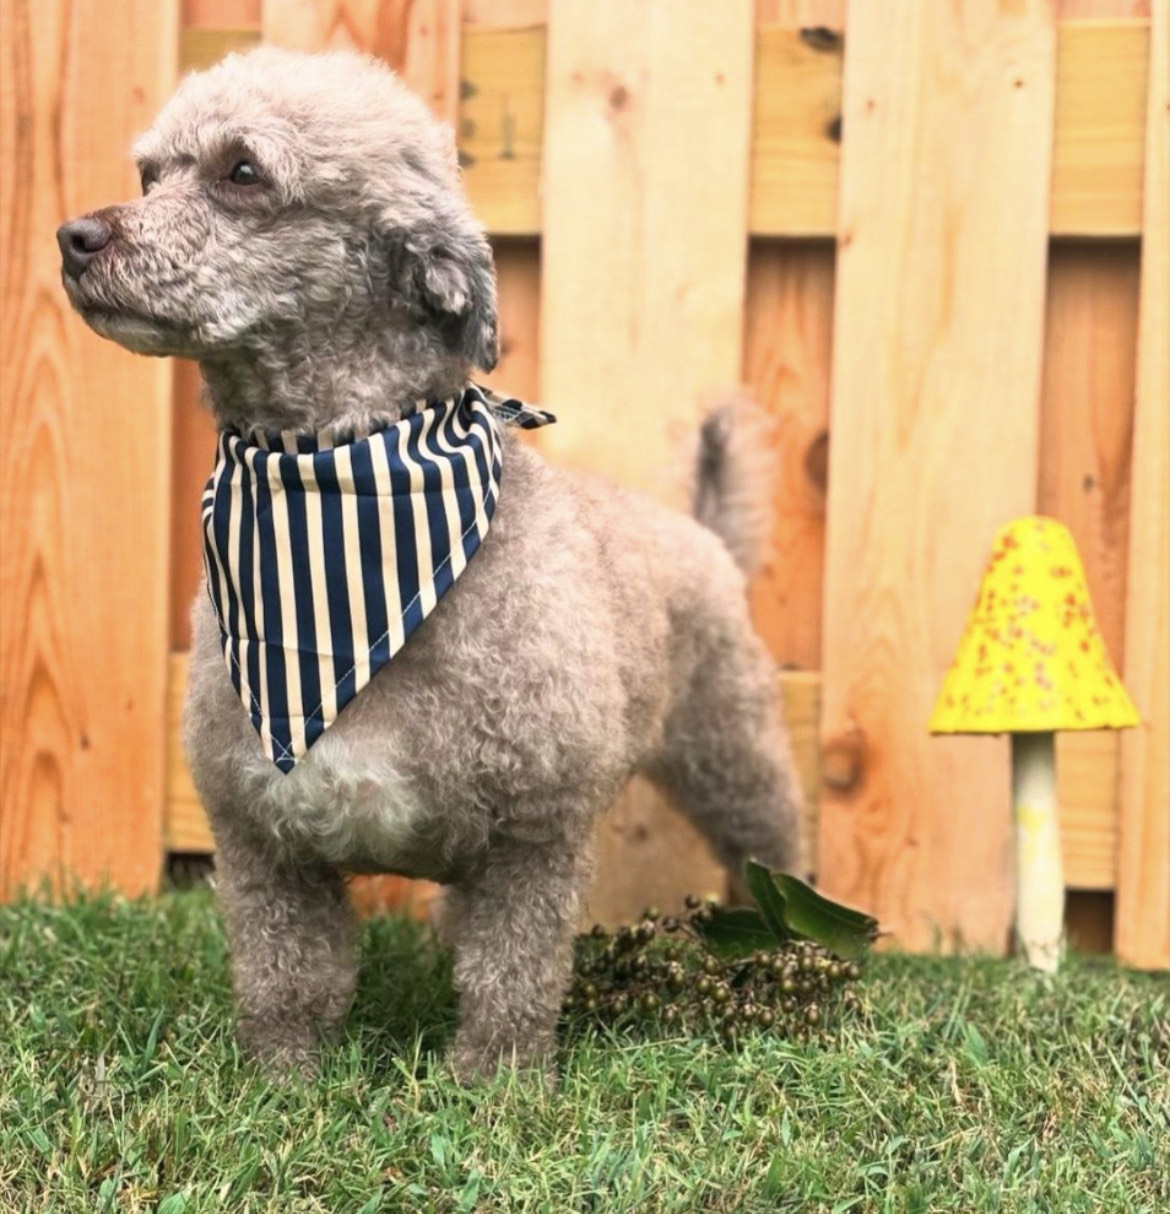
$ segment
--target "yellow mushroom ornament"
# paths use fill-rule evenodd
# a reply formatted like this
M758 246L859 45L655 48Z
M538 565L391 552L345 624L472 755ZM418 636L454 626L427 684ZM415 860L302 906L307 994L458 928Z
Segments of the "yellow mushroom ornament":
M1066 730L1118 729L1136 726L1140 719L1111 661L1096 624L1082 566L1071 535L1063 525L1050 518L1035 516L1016 520L998 531L980 591L929 724L932 734L1010 734L1016 853L1016 936L1031 966L1051 973L1059 965L1064 909L1064 894L1056 795L1055 732Z

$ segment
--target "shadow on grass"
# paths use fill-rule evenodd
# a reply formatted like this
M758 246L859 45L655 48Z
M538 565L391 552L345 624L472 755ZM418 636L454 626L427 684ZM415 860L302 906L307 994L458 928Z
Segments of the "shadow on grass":
M453 1041L458 1017L458 1001L452 979L452 952L441 944L430 926L386 915L364 922L360 944L358 983L354 1001L337 1048L344 1053L360 1053L360 1066L375 1082L406 1074L420 1079L441 1068L446 1051ZM558 1025L557 1048L563 1062L578 1044L602 1039L628 1042L647 1035L644 1027L613 1028L585 1018L569 1018Z
M358 980L354 1003L344 1026L340 1049L357 1047L363 1055L363 1067L374 1079L389 1071L400 1072L405 1061L416 1059L415 1073L427 1071L441 1057L453 1038L457 1017L457 1002L452 979L452 958L429 927L408 920L380 916L365 922L360 938Z

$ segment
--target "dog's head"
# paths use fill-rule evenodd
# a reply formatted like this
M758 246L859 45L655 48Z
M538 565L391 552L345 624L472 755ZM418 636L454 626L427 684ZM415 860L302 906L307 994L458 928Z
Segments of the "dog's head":
M334 330L339 348L384 324L400 331L421 330L463 362L490 370L498 355L495 283L490 249L462 194L452 135L391 72L371 58L345 52L309 55L263 47L187 77L135 148L144 196L67 222L59 231L64 285L74 306L97 332L139 352L207 358L272 345L280 335Z

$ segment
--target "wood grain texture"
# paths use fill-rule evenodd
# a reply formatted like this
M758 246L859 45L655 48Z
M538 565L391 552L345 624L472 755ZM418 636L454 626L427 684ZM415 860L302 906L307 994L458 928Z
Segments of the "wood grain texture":
M749 0L713 7L698 0L652 0L635 7L616 1L550 0L543 167L542 402L560 415L541 445L554 461L593 469L668 501L682 502L677 446L692 435L704 392L738 382L742 353L753 24ZM641 783L633 785L603 830L601 877L592 899L593 913L608 918L637 913L625 870L663 882L662 902L671 902L691 888L717 888L724 879L692 832L682 834L652 791Z
M816 874L818 861L818 824L821 793L820 733L822 681L820 671L782 671L777 678L781 706L791 745L792 756L803 796L804 810L803 823L805 838L804 862L807 871Z
M687 892L724 897L727 879L698 832L653 785L637 777L602 818L596 837L596 875L586 903L587 920L612 925L638 918L646 907L656 905L666 914L680 910Z
M1066 732L1057 736L1056 747L1058 809L1065 885L1071 889L1094 890L1112 890L1116 883L1118 852L1118 805L1120 778L1120 736L1114 731Z
M925 729L943 674L949 666L997 526L1034 508L1056 32L1050 5L1034 0L999 9L971 0L946 6L908 0L897 6L856 6L850 13L844 96L845 128L835 320L826 603L821 873L825 891L874 912L902 945L918 948L959 943L1003 949L1011 911L1007 752L1003 739L932 739Z
M1056 110L1052 172L1051 231L1061 235L1132 235L1140 231L1149 32L1148 22L1134 19L1111 22L1070 22L1061 26L1058 44Z
M838 31L844 28L846 17L846 0L756 0L756 24L777 24L793 29L818 27Z
M792 28L822 26L838 29L843 27L845 16L845 0L756 0L755 19L757 23L785 24ZM464 20L466 24L509 26L546 23L548 14L548 0L464 0ZM1137 8L1149 0L1060 0L1066 4L1106 4L1111 2ZM217 0L187 0L196 3L215 3ZM246 3L250 0L218 0L222 2Z
M1053 246L1049 267L1044 353L1038 505L1041 512L1060 519L1072 531L1084 564L1097 620L1111 656L1121 670L1125 659L1124 624L1127 579L1133 415L1137 340L1139 250L1130 243L1076 243Z
M777 467L772 538L762 567L752 586L753 621L780 664L807 670L820 669L827 476L829 440L829 395L835 250L827 243L754 241L748 268L744 376L758 401L774 420Z
M756 58L755 114L752 123L750 228L756 236L830 233L836 220L837 183L840 167L841 63L847 0L756 0L756 25Z
M459 48L461 17L459 0L264 0L262 19L264 41L307 51L352 46L380 56L430 105L435 114L454 125L459 105Z
M480 29L465 34L462 47L461 94L458 124L460 156L466 188L474 210L494 235L534 235L540 233L540 172L544 122L545 34L540 28Z
M1107 890L1113 889L1117 859L1117 793L1119 778L1119 736L1114 732L1064 734L1057 739L1058 795L1062 852L1066 884L1070 889ZM809 845L807 858L813 872L817 872L820 807L823 783L820 734L823 688L820 671L783 671L778 678L781 701L792 744L793 756L805 797L805 827Z
M463 0L463 20L466 25L513 27L546 24L548 7L547 0Z
M1154 0L1147 139L1138 372L1130 542L1130 583L1127 608L1125 681L1142 718L1142 725L1124 735L1116 935L1117 952L1124 959L1143 966L1170 968L1170 626L1170 285L1170 0Z
M169 461L169 364L136 357L97 337L72 313L62 288L55 229L62 220L139 193L126 147L174 82L178 4L153 0L131 0L121 5L8 0L0 11L0 167L0 384L0 898L46 878L56 890L108 881L130 894L155 888L161 868L161 824L165 731Z
M1058 36L1056 131L1053 164L1052 232L1063 235L1133 235L1140 226L1148 24L1136 18L1110 21L1073 21L1061 26ZM752 233L781 235L824 234L835 216L841 140L841 63L844 41L832 20L794 25L791 12L780 26L765 25L758 31L751 213Z
M500 359L494 371L479 378L487 385L530 402L539 401L541 269L540 244L535 240L495 238L492 242L497 274L499 303ZM523 432L535 442L543 431Z
M179 53L179 68L183 74L211 67L229 54L248 50L259 44L261 36L259 26L216 28L186 27L180 32Z
M215 459L216 429L213 417L201 401L202 379L197 364L187 360L175 359L171 423L172 465L170 543L171 557L169 649L185 650L189 647L191 606L202 578L203 540L200 512L202 492Z
M164 822L164 841L167 852L212 853L215 849L213 836L201 803L192 781L183 751L181 729L183 704L187 685L188 653L182 651L170 653L168 664L166 783Z
M677 4L651 0L634 10L617 0L588 4L575 0L553 0L550 9L543 190L542 400L563 414L545 447L557 460L602 471L630 486L670 493L655 475L699 417L702 392L737 383L741 366L746 252L745 229L751 97L751 7L742 0L715 10L698 0ZM584 408L580 400L583 383L598 388Z
M754 91L750 225L753 234L785 236L824 235L832 231L836 215L842 131L841 92L844 39L822 29L801 31L780 26L764 26L757 32Z
M1142 20L1062 24L1058 32L1058 85L1050 226L1054 234L1070 236L1137 236L1140 225L1148 25ZM796 29L789 24L760 26L756 34L753 140L749 225L758 236L833 236L843 128L839 123L842 43L830 30ZM533 235L539 231L540 134L543 122L543 58L547 31L542 27L507 28L467 26L463 42L463 150L469 158L468 185L482 220L495 232Z
M1057 14L1061 20L1072 19L1150 18L1150 0L1056 0Z
M182 0L180 18L183 28L223 29L233 27L259 26L261 21L262 0Z

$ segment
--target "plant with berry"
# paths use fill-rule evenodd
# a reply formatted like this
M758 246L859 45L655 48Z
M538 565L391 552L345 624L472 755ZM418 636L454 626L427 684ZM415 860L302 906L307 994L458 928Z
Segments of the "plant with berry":
M599 924L577 941L573 982L564 1007L571 1028L597 1022L626 1026L655 1024L672 1033L717 1035L731 1045L750 1032L773 1032L803 1043L832 1043L834 1027L861 1005L854 986L861 975L860 961L877 932L876 920L829 901L789 874L774 874L752 863L745 874L757 908L724 909L716 900L688 896L682 915L662 915L656 907L648 908L639 922L610 931Z

